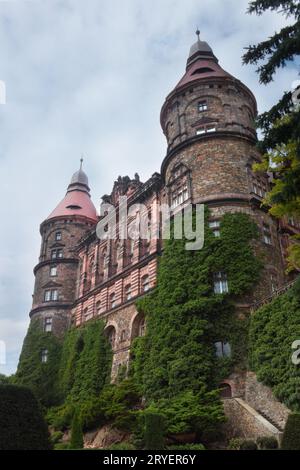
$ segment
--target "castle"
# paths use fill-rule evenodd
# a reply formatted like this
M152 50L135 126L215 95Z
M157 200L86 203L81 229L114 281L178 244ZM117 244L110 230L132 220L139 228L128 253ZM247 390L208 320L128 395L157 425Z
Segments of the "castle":
M238 300L236 307L239 314L247 314L261 300L269 297L289 281L285 273L285 257L290 235L299 232L299 227L293 219L274 220L262 205L262 201L271 184L271 174L253 173L253 164L262 160L256 147L257 137L254 125L257 109L255 97L247 87L221 67L210 46L201 40L199 34L197 40L191 47L183 77L167 97L162 107L160 119L162 128L167 140L167 151L159 173L154 173L148 181L142 183L137 175L132 179L127 176L117 178L110 195L103 196L103 202L113 204L118 211L120 196L127 196L129 207L138 203L143 203L149 223L154 230L159 226L157 216L152 209L155 204L167 203L175 212L189 204L205 203L210 209L210 226L215 236L219 236L220 219L226 212L241 212L249 214L260 228L260 239L255 242L255 249L264 254L264 268L262 278L254 291ZM144 334L146 326L144 316L136 311L135 300L156 286L157 262L164 245L160 237L151 237L147 240L100 240L95 233L99 217L91 199L88 179L82 167L73 175L64 198L40 226L42 240L39 261L34 270L35 280L31 320L39 319L44 330L60 337L70 325L78 327L93 318L102 318L106 324L105 332L113 348L112 378L116 377L119 368L128 365L131 341L137 336ZM228 288L227 273L221 272L214 275L215 292L225 292ZM232 378L228 382L232 394L239 395L239 380ZM48 361L48 350L41 351L41 361ZM141 214L131 213L128 223Z

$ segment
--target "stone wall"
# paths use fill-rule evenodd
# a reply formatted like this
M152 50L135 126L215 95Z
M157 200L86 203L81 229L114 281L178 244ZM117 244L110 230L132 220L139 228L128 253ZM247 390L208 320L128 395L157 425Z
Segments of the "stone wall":
M228 420L224 426L224 430L227 438L229 440L236 437L255 440L259 437L266 436L274 436L279 442L282 434L275 426L268 421L260 414L246 403L243 399L240 398L224 399L224 412L228 419Z
M245 399L249 405L259 412L263 412L263 414L275 424L279 429L283 429L287 420L290 410L283 404L276 399L273 394L270 388L257 381L256 375L252 372L248 372L246 376L245 387Z

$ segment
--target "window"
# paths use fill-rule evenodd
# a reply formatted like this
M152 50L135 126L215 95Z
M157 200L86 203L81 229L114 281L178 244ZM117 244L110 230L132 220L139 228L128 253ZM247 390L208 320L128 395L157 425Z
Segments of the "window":
M57 301L58 299L58 290L56 289L52 289L50 290L46 290L44 296L44 301L46 302L53 301Z
M56 232L55 236L55 240L58 241L62 240L62 232L58 231L59 232Z
M142 289L142 292L147 292L150 288L149 277L150 276L146 275L142 277L142 281L141 285Z
M139 329L139 336L143 336L145 335L146 325L145 318L142 318L140 322Z
M50 269L50 276L53 277L57 276L57 266L51 266Z
M97 301L96 306L96 313L99 314L100 314L101 308L101 301Z
M46 363L48 360L48 351L47 349L43 349L41 353L41 361L42 363Z
M107 335L108 340L112 348L114 348L115 342L116 332L114 327L112 326L108 328Z
M88 320L89 315L88 310L88 308L85 308L83 312L84 321Z
M131 299L132 298L131 285L127 285L125 288L125 298L127 301Z
M110 308L114 308L116 305L116 297L115 293L112 293L110 296Z
M63 250L61 249L53 249L55 250L51 250L51 257L52 259L61 258L63 257Z
M47 332L51 332L52 330L52 317L47 317L46 319L45 317L44 327L44 331Z
M226 342L222 342L220 341L215 343L216 355L219 358L230 358L231 356L231 348L230 343Z
M217 294L221 294L226 293L229 291L228 286L227 276L226 273L222 272L219 272L214 274L214 292Z
M216 132L216 128L215 125L210 125L212 126L207 126L199 127L196 131L196 135L202 135L208 133Z
M260 180L256 179L253 182L253 192L258 196L261 198L264 198L266 194L267 188L265 183Z
M277 283L277 277L275 275L271 274L270 277L271 291L272 293L276 292L277 288L278 288Z
M171 208L173 209L178 206L185 202L185 201L189 199L189 194L187 185L184 186L179 188L173 192L172 197L172 201Z
M201 74L213 72L215 71L209 67L202 67L197 69L192 73L192 75Z
M206 101L202 101L198 103L198 110L199 112L203 112L207 110L208 108L207 103Z
M263 239L266 244L271 245L272 245L272 241L271 232L270 226L267 224L263 224Z
M213 221L209 222L209 226L213 232L214 236L216 237L220 237L220 221L218 220Z

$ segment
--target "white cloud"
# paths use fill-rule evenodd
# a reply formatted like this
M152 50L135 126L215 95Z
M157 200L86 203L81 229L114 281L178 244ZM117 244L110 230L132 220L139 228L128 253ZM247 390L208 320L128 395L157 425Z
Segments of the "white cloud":
M47 216L62 197L72 174L77 168L81 152L86 155L84 166L89 176L94 202L98 205L101 195L110 192L112 184L119 174L140 173L142 180L146 180L155 171L159 171L166 149L166 143L159 125L159 113L165 97L183 75L189 48L195 39L194 30L200 26L202 38L210 43L224 68L247 84L257 96L260 112L270 107L296 78L296 69L288 68L279 73L276 82L266 87L260 86L254 68L242 66L241 59L245 45L260 41L281 27L285 21L281 15L267 14L262 17L245 15L248 1L224 0L153 0L147 3L136 0L66 0L20 1L0 2L0 79L5 82L7 105L0 105L0 172L2 180L0 186L2 227L0 238L0 339L7 341L10 363L6 370L13 372L28 321L33 283L32 269L38 258L40 238L38 230L40 222Z

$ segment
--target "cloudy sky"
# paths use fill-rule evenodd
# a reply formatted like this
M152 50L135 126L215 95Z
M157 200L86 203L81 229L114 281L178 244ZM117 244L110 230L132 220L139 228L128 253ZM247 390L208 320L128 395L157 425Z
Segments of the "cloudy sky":
M276 75L276 81L267 87L259 85L255 67L242 66L241 59L244 47L258 42L282 27L286 21L278 14L266 14L262 17L246 15L248 0L16 0L0 1L0 79L6 83L6 105L0 105L0 214L1 218L0 245L0 341L6 342L7 354L6 365L0 365L0 371L7 374L14 373L27 326L34 280L32 270L37 261L40 247L39 225L48 215L63 196L72 173L77 170L81 153L85 156L84 167L89 177L94 202L98 207L101 195L110 192L113 181L120 175L139 173L143 181L149 178L153 172L158 171L166 150L166 143L159 124L159 112L164 99L183 75L189 48L196 38L194 31L199 25L202 39L208 41L224 68L247 84L256 95L260 112L269 108L297 77L296 67L292 64Z

